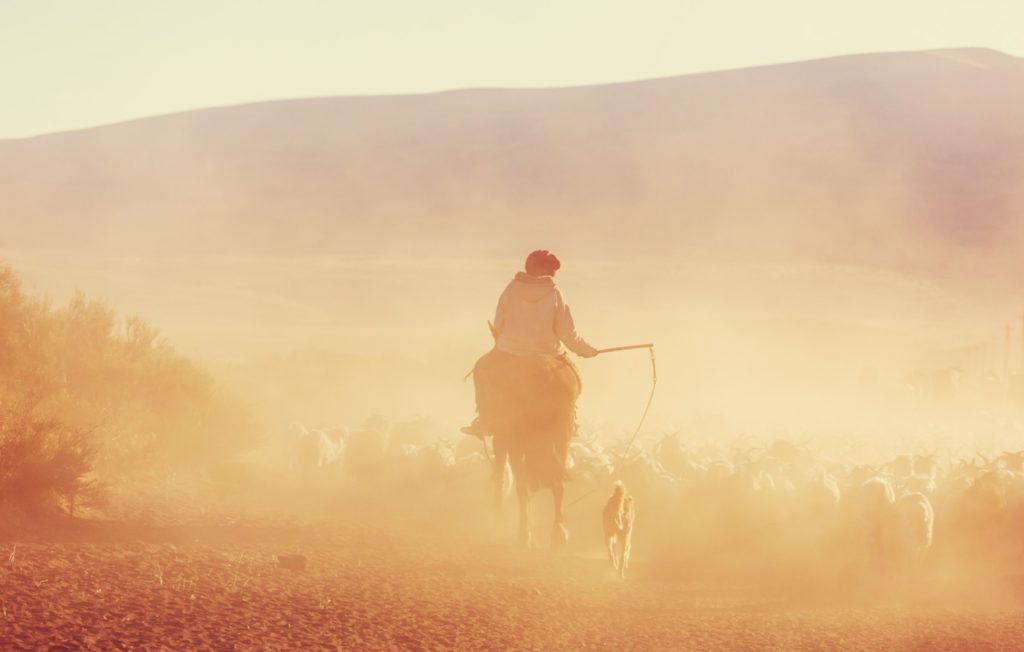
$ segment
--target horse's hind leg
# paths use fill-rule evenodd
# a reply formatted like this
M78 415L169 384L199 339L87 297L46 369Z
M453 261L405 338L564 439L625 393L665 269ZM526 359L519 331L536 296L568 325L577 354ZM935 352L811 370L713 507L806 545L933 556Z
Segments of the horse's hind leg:
M555 516L552 533L552 548L556 550L562 550L568 541L569 535L568 529L564 526L564 483L560 481L553 483L552 490Z
M506 468L508 464L509 454L503 438L499 437L494 437L493 441L494 455L492 478L494 485L494 510L500 512L503 506L506 476L510 471Z
M519 523L518 538L521 545L528 548L532 542L530 522L530 496L529 487L524 477L525 473L524 462L521 453L513 453L510 457L510 465L516 491L519 509Z
M517 479L515 484L517 493L520 515L518 536L520 544L524 547L529 548L532 542L530 523L530 508L529 503L530 499L529 490L525 482L521 482Z

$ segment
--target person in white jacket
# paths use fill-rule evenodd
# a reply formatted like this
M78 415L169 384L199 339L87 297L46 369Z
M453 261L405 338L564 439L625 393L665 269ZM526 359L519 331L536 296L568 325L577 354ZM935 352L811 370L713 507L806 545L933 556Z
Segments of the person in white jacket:
M584 358L594 357L598 352L577 333L571 312L553 277L562 265L555 255L545 250L536 250L527 257L524 272L518 272L499 297L492 330L495 340L495 347L477 362L473 372L478 416L471 425L462 428L462 432L479 437L492 433L487 422L489 388L493 374L500 373L502 356L527 356L542 355L563 357L570 366L563 347Z

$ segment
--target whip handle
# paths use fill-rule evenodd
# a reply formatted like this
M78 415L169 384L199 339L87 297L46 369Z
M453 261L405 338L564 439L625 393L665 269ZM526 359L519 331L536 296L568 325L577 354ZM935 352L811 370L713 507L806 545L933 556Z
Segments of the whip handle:
M642 344L615 347L597 350L597 354L601 354L606 353L619 351L639 349L646 348L653 348L653 343L648 343Z

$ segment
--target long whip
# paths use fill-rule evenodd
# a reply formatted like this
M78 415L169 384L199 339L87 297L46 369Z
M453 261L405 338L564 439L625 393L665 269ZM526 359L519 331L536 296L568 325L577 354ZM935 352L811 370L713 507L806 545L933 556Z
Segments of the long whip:
M631 345L596 350L597 354L640 349L644 348L649 349L652 368L652 387L647 402L640 420L627 446L624 454L628 454L630 448L631 448L645 421L654 398L658 378L653 343L647 343L643 344ZM587 492L568 503L565 507L570 507L578 503L597 492L601 490L599 487Z
M628 443L624 454L628 454L648 415L656 390L658 378L657 373L656 360L653 343L640 344L615 347L597 350L597 354L607 353L630 350L643 349L645 348L649 350L652 369L652 387L647 402L640 420Z

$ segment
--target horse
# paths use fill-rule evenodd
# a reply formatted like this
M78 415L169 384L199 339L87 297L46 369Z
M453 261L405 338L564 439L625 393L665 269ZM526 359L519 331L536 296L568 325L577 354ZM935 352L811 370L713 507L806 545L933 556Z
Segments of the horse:
M517 356L493 350L477 371L485 373L491 386L489 405L481 406L487 413L493 433L496 491L496 503L500 504L506 460L513 475L519 510L518 541L528 548L532 542L530 518L531 494L546 488L551 490L554 503L554 520L551 539L553 548L560 549L568 542L568 530L565 525L564 506L565 483L569 477L566 468L570 440L575 434L576 404L581 388L578 372L567 357L546 355Z

